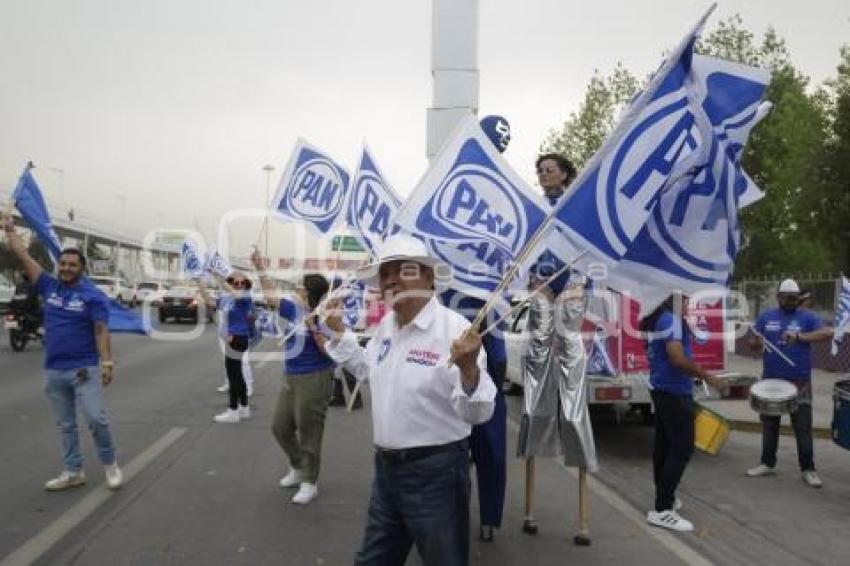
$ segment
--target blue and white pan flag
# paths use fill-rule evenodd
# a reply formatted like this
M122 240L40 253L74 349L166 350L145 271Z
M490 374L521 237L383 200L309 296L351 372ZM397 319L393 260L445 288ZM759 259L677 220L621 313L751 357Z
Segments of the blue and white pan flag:
M597 375L614 376L616 373L612 362L609 356L606 345L604 329L599 328L594 333L587 356L587 373Z
M303 222L320 236L325 236L336 224L346 207L350 176L346 169L327 155L304 140L299 138L283 174L276 194L273 201L273 209L278 218L285 222L296 221Z
M584 271L602 263L607 267L607 286L629 294L641 303L645 313L675 290L689 293L726 286L741 237L736 213L744 196L751 203L762 194L740 168L741 151L751 128L765 114L761 99L770 76L766 71L693 55L693 46L710 10L672 53L574 183L556 216L565 232L558 255L568 257L586 248L590 253L578 262Z
M463 119L395 218L395 227L425 240L431 254L452 267L452 288L469 296L486 300L498 286L504 275L545 220L544 205L536 190L526 184L511 168L484 133L472 115ZM514 288L524 287L522 279L512 281Z
M346 221L348 226L353 229L353 234L364 248L372 257L376 256L377 250L391 226L391 222L401 206L401 200L382 174L368 148L364 144L359 166L353 181L347 207Z
M837 355L840 345L843 340L845 334L850 333L850 280L843 275L840 282L840 286L836 308L836 315L833 338L831 346L831 353L833 356Z
M181 253L183 265L183 270L188 278L198 280L206 273L205 268L207 262L204 253L200 250L198 245L191 239L186 239L181 246Z
M280 337L283 335L277 320L277 314L268 309L263 307L255 307L256 320L255 325L259 336Z
M46 248L54 262L57 263L61 250L61 243L53 227L44 197L36 181L31 172L33 166L30 162L25 168L12 195L14 205L23 219Z
M229 277L232 273L233 269L228 260L216 250L212 250L207 256L206 262L204 266L204 271L212 274L216 274L223 278Z
M366 292L365 285L360 280L353 279L349 281L344 289L339 289L342 295L343 324L350 329L356 329L364 319L366 311L365 292Z
M702 290L727 287L740 244L740 228L738 213L743 197L750 204L764 194L741 169L740 161L743 145L759 112L762 97L771 76L764 70L701 57L694 60L695 91L703 96L688 110L694 115L693 154L697 159L688 173L675 181L661 194L649 220L626 254L621 273L638 279L656 295L659 288L680 290L689 296Z
M449 244L473 243L479 246L483 255L487 257L494 255L514 260L547 217L537 192L516 174L486 136L473 116L469 115L463 118L424 176L396 215L395 222L402 230L422 238Z

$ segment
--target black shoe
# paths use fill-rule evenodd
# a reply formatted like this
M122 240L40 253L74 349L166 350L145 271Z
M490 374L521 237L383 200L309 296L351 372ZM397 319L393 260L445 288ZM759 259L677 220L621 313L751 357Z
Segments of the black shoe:
M493 542L494 540L495 528L491 526L487 525L482 525L480 528L480 535L479 537L481 541L486 542Z
M331 397L329 400L328 405L332 407L342 407L346 406L346 403L344 397Z

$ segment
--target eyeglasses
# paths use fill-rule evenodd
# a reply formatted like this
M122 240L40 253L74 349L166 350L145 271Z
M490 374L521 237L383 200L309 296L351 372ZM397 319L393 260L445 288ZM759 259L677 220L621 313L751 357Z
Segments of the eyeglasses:
M557 168L552 167L549 167L545 168L540 168L536 169L536 172L538 176L540 175L557 173L558 172Z
M231 282L231 286L236 287L244 287L248 285L248 281L246 280L235 280Z

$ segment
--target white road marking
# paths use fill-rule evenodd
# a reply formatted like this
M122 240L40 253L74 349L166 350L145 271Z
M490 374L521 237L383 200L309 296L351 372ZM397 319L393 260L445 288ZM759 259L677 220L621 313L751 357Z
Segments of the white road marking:
M2 560L0 566L22 566L32 564L102 505L114 495L103 483L97 487L50 524ZM126 465L122 467L124 482L128 482L186 433L186 429L176 427L171 429Z

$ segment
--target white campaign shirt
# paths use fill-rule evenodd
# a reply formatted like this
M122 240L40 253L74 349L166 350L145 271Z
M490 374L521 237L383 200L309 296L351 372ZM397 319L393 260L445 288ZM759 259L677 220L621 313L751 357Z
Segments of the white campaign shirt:
M390 312L383 319L365 349L359 346L353 333L346 331L339 339L327 342L328 355L355 375L359 381L369 380L371 391L374 443L381 448L396 449L445 444L468 437L471 432L471 425L486 422L491 418L494 409L496 389L486 370L486 359L483 348L478 357L480 377L476 390L469 396L462 390L460 372L457 366L447 367L451 344L471 325L461 315L443 306L433 297L405 328L398 328L395 313Z

